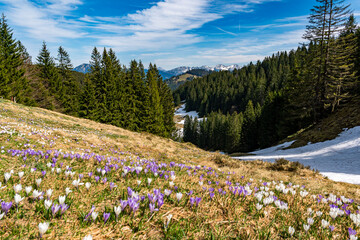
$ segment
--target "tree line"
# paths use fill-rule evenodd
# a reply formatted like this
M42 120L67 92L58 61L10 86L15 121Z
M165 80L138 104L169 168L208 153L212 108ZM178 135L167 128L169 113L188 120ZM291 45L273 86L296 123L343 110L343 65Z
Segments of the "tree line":
M348 6L341 0L317 0L318 5L314 6L309 17L309 23L303 38L309 41L290 52L282 52L267 58L254 64L253 63L232 72L224 71L211 74L203 78L189 82L178 88L174 93L174 97L186 101L186 109L199 111L199 116L206 116L205 120L199 122L195 119L186 118L184 128L184 141L189 141L205 149L218 150L229 152L246 152L259 148L267 147L307 126L315 123L333 113L343 103L360 94L359 80L360 66L360 31Z
M22 44L13 37L12 30L3 14L0 20L0 96L8 99L12 98L21 103L31 106L36 106L113 125L136 131L144 131L167 137L171 137L175 127L173 119L174 111L173 95L170 89L163 81L156 66L151 64L146 74L142 62L133 60L128 68L120 63L112 49L103 49L102 54L95 46L91 56L91 72L86 75L72 71L73 67L68 53L63 47L59 47L57 57L53 57L44 41L35 64L32 63L31 58Z

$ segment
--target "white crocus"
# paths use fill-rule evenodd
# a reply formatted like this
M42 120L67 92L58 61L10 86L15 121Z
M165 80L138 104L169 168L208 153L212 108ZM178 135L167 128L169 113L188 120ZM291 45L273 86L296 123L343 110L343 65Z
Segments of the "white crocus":
M11 177L11 173L5 172L7 173L4 173L5 182L7 182Z
M183 195L180 191L179 193L176 193L176 198L179 202L180 201Z
M93 220L94 221L95 221L99 213L94 211L95 212L92 212L91 216Z
M140 185L141 184L141 180L137 180L137 184Z
M310 225L303 224L303 227L306 232L310 229Z
M38 187L39 187L42 181L42 179L40 178L38 179L36 179L36 183Z
M313 218L308 218L307 221L308 225L311 225L309 226L313 225L314 221Z
M88 191L91 186L91 183L89 182L87 182L86 181L85 186Z
M47 199L48 198L50 198L52 194L53 190L52 189L48 189L46 192Z
M176 178L176 176L175 175L171 175L171 177L170 177L173 182Z
M49 224L50 223L45 222L43 223L39 223L38 228L39 226L39 230L40 236L41 238L43 234L48 230Z
M65 202L66 196L59 196L59 200L58 198L59 202L60 206L61 205Z
M69 188L66 188L65 191L66 195L68 195L73 191Z
M263 205L262 205L258 203L256 204L256 208L258 211L262 209Z
M90 235L90 234L86 236L82 239L85 240L92 240L92 238L93 240L92 235Z
M147 178L147 182L149 186L150 185L152 181L152 179L151 178Z
M25 191L27 195L32 191L32 186L27 186L26 188L25 186Z
M22 171L17 173L19 174L18 175L20 179L24 176L24 172Z
M174 186L174 182L170 181L172 182L169 182L169 186L172 187Z
M322 218L321 224L323 228L327 228L329 226L329 222L323 219Z
M119 215L121 212L121 206L116 206L118 207L114 206L114 211L116 216L116 220L117 220Z
M5 213L1 213L0 216L0 220L4 217Z
M50 200L45 200L44 203L46 210L47 210L51 207L52 203L52 201Z
M295 232L295 228L294 228L290 226L289 225L288 232L290 235L290 237L291 235L292 237Z
M19 194L15 194L14 199L16 205L21 202L24 198L25 197L22 198Z
M20 184L16 184L18 185L14 185L14 188L13 186L15 193L19 193L22 189L22 185Z
M72 183L72 185L73 185L77 188L82 185L85 184L80 182L82 180L78 179L78 180L74 180Z
M165 195L168 196L171 194L171 190L165 189L164 192Z
M38 198L41 194L41 192L35 189L33 192L32 196L34 197L32 198Z

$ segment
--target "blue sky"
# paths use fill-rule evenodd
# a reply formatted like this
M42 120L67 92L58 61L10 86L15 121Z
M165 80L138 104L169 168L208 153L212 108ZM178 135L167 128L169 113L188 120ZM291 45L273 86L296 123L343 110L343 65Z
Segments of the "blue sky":
M303 41L302 37L307 23L307 17L312 6L316 4L315 0L161 0L146 1L139 0L0 0L0 11L5 14L16 38L22 41L35 62L43 41L47 42L53 56L57 54L57 48L62 45L69 53L74 66L89 62L93 47L104 48L113 48L122 63L127 65L131 59L141 59L146 65L152 62L163 68L168 69L180 66L200 66L204 65L213 66L217 64L238 64L243 65L263 58L279 51L294 49ZM360 0L347 0L358 19L360 19Z

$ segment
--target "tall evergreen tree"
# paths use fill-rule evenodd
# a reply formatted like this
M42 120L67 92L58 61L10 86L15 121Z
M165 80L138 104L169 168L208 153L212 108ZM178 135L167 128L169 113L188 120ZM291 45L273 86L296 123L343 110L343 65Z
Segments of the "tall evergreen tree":
M24 95L24 91L28 86L27 80L24 76L25 72L23 68L22 49L20 48L18 43L13 37L12 29L8 26L7 21L3 13L0 20L0 95L6 98L15 97L18 102L25 103Z
M59 74L55 64L54 58L50 56L50 53L45 42L43 42L42 49L41 49L38 57L37 58L37 64L40 70L39 75L39 76L43 81L45 86L48 86L49 89L51 94L53 94L56 98L61 100L62 82L61 82ZM53 109L53 106L49 106L49 109Z

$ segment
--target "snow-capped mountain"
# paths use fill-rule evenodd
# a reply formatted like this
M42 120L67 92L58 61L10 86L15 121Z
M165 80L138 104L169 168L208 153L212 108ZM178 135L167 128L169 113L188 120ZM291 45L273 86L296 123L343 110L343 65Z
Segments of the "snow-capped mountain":
M227 66L222 64L219 64L214 67L206 66L206 65L199 67L195 67L181 66L170 70L166 70L160 67L158 67L159 72L165 81L165 79L167 79L171 78L173 76L177 76L185 73L191 70L196 69L201 69L209 71L232 71L236 69L240 68L240 66L236 64L231 65ZM89 72L91 68L91 64L82 64L73 69L73 70L78 72L87 73Z

